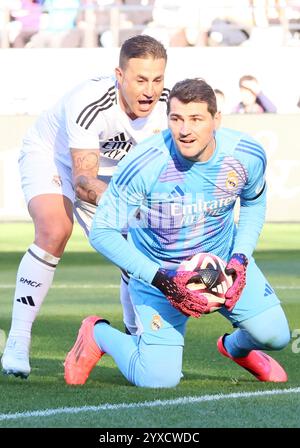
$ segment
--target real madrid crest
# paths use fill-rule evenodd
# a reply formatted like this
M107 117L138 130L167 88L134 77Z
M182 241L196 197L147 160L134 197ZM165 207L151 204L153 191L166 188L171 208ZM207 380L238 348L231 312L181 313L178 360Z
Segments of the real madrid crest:
M63 186L62 185L62 180L60 176L58 175L54 175L52 181L53 184L59 187Z
M160 316L161 315L153 315L151 325L151 329L155 331L157 331L161 328L163 324L162 325L162 320Z
M237 188L238 186L238 176L236 172L235 171L231 171L227 173L226 186L228 190L232 190Z

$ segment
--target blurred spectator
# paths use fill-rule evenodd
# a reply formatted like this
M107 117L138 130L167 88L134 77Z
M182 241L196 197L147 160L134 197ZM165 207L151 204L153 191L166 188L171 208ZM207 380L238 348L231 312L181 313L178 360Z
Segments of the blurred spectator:
M128 19L135 25L147 25L153 18L153 8L156 0L122 0L122 3L131 7L127 14ZM139 8L135 10L133 6L139 6Z
M26 46L30 41L33 35L35 35L39 30L40 26L40 22L42 11L42 0L21 0L12 2L13 7L10 11L11 18L10 29L9 38L10 36L10 46L14 48L22 48Z
M143 28L147 26L152 19L153 18L152 13L155 0L122 0L118 2L124 6L128 6L128 10L123 10L123 13L121 15L121 21L126 26L120 30L119 39L119 46L127 39L135 35L142 33Z
M201 2L196 2L193 0L155 0L153 8L153 19L142 33L149 34L160 41L166 46L178 46L182 47L198 45L200 42L202 36L201 11Z
M217 103L217 109L222 113L226 112L225 111L225 95L223 91L219 89L215 88L214 91L216 97Z
M97 37L96 36L97 42L97 46L104 47L109 47L113 46L113 39L114 41L113 32L113 26L111 22L112 20L112 11L111 7L114 5L115 1L113 0L95 0L91 3L94 3L95 25L95 29Z
M211 0L207 2L191 0L155 0L153 11L153 20L144 32L150 34L164 42L165 46L172 46L239 45L249 38L251 28L253 23L250 5L250 0L232 0L228 3L223 0Z
M164 46L169 47L171 43L172 35L177 32L180 28L179 16L180 2L179 0L155 0L153 5L152 20L148 23L143 32L145 34L151 35L153 37L160 40L164 45ZM186 46L187 44L185 37L184 42L180 42L181 46Z
M244 44L249 38L253 24L253 22L250 5L251 0L232 0L228 1L224 0L210 0L209 5L204 2L198 2L201 6L200 14L202 31L203 36L206 35L206 46L236 46ZM201 38L203 42L205 42L204 37Z
M39 33L35 34L31 40L31 46L36 48L47 47L62 47L66 48L73 47L81 47L82 35L81 29L76 26L78 17L80 12L80 0L45 0L43 4L43 11L44 11L41 24L41 29Z
M234 108L233 113L276 113L277 111L276 107L266 95L262 91L257 80L254 76L250 75L245 75L240 78L239 83L240 92L241 100L238 105Z
M238 46L242 44L249 39L250 35L250 29L242 24L228 19L223 19L217 18L212 21L210 29L208 31L208 46Z
M9 46L9 40L10 10L11 6L12 5L8 4L8 0L0 0L0 44L1 48L8 48Z
M121 46L125 40L135 35L142 33L143 29L152 19L152 13L153 5L155 0L96 0L95 14L96 20L96 27L98 34L99 45L102 47Z

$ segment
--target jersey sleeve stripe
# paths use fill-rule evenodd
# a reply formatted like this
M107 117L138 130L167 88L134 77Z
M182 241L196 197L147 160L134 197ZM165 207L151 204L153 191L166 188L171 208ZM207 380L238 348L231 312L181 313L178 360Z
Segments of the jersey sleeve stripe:
M144 166L149 164L152 160L156 159L158 155L163 154L161 153L163 152L156 148L152 148L154 149L146 154L143 158L139 160L139 162L132 165L130 165L130 169L126 172L125 176L121 176L116 182L117 185L127 185L132 179Z
M152 153L155 148L153 147L151 147L145 151L137 157L134 159L135 165L138 164L141 159L142 159L150 152ZM119 177L116 181L116 183L122 182L123 177L125 177L130 169L131 169L133 165L129 164L123 171Z
M266 165L266 161L265 157L262 157L261 155L250 150L245 149L237 147L236 150L236 151L249 154L254 156L258 158L262 161L263 167L263 172L265 171Z
M108 109L113 106L113 102L110 101L108 105L106 107L102 107L98 108L90 120L85 127L85 129L88 129L97 116L100 112Z
M109 101L115 101L116 98L115 87L113 86L108 89L108 90L101 98L87 105L80 113L77 118L76 123L81 125L82 126L90 114L94 109L95 105L100 107L104 105ZM83 123L80 123L80 121L83 116ZM83 115L86 114L85 116Z
M261 145L259 145L259 144L249 140L243 139L241 139L240 142L246 144L255 148L259 149L264 152L264 151Z
M100 112L108 109L113 106L114 102L112 101L114 100L108 99L103 105L99 106L88 123L85 127L85 129L88 129L99 113ZM82 122L80 125L83 126L83 125L87 118L89 118L93 111L90 111L86 116L86 117Z
M100 103L104 100L111 94L112 94L114 90L114 86L113 86L109 88L101 98L89 104L83 109L79 115L77 120L79 121L81 117L89 108L99 104Z
M258 158L259 156L263 159L264 171L267 164L267 161L264 149L263 150L262 146L256 143L245 139L241 139L238 144L236 149L247 150L254 155L255 154L257 154Z
M129 179L127 178L125 185L129 184L130 182L141 169L147 165L152 161L156 159L157 155L158 154L156 154L151 157L149 157L147 161L146 159L143 164L142 164L137 168L135 172L134 171ZM159 152L159 154L162 154L162 152Z
M96 104L98 105L93 106L81 121L79 124L81 125L79 126L84 126L84 125L86 121L92 113L96 110L100 108L100 105ZM103 105L103 107L107 105L107 103L111 104L111 100L108 96L105 101L101 104L101 108Z
M255 146L248 143L241 143L241 142L236 146L238 147L250 149L255 152L256 151L264 157L265 157L265 152L262 147L258 146Z

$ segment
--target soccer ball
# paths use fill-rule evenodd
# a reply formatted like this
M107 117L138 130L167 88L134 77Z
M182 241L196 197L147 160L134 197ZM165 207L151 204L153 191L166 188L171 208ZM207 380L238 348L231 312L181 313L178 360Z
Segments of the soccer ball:
M232 276L226 274L225 271L226 263L219 257L211 253L199 253L189 259L182 262L177 270L184 271L196 271L199 275L193 278L187 283L187 289L198 291L206 297L208 301L208 306L209 310L204 314L209 314L220 309L225 302L225 294L232 284L233 282Z

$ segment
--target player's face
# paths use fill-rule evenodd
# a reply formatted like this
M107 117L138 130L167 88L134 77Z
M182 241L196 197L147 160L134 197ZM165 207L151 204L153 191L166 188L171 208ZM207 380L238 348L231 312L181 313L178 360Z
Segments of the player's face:
M166 63L165 59L154 59L150 57L145 59L139 58L133 58L129 59L125 68L126 69L116 68L116 75L119 86L119 102L121 107L131 119L134 119L146 116L150 114L161 95L164 84L164 75Z
M210 113L207 108L207 103L201 102L191 102L187 104L182 103L176 98L172 98L170 102L170 109L168 119L169 127L178 150L183 157L192 161L204 162L210 158L214 151L215 147L214 131L218 128L221 118L220 112L217 112L214 117Z

